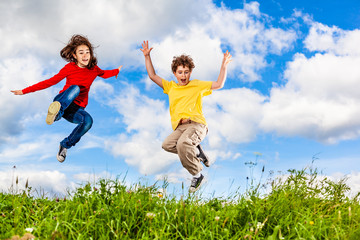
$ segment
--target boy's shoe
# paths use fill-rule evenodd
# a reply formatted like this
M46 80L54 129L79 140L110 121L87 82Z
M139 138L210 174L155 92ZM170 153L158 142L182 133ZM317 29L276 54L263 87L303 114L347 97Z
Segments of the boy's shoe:
M198 151L199 149L199 154L197 155L198 159L199 157L200 159L207 168L208 166L209 168L210 164L209 160L207 156L202 149L201 145L199 145L201 144L197 145Z
M194 193L192 192L196 192L199 189L202 184L204 177L201 173L201 176L197 178L195 177L194 176L192 180L191 181L191 185L189 189L189 192Z
M46 119L46 123L50 125L54 122L57 115L59 111L61 106L60 102L56 101L55 101L51 103L48 109L48 113Z
M57 154L57 160L62 163L63 162L64 162L66 157L67 151L67 149L60 145L59 148L59 152Z

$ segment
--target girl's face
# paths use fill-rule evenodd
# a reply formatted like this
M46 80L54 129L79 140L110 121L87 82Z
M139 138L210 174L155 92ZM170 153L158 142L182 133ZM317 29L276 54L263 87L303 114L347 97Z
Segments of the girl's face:
M88 46L84 45L81 45L76 48L75 54L73 54L74 57L77 61L77 65L82 68L85 68L89 63L91 58L90 54L90 50L89 50Z
M174 74L180 86L184 86L188 84L190 78L191 72L189 68L190 67L184 66L178 66L176 72L174 72Z

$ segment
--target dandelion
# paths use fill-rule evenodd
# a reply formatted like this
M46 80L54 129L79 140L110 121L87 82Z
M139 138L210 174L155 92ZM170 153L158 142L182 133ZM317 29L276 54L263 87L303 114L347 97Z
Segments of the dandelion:
M146 215L147 218L152 219L157 215L154 213L148 212Z
M33 232L33 228L26 228L25 231L30 233Z
M262 229L264 225L264 223L258 222L256 228L258 229Z
M310 226L311 225L314 225L314 221L309 221Z
M219 216L215 216L215 221L219 221L220 219L220 217Z

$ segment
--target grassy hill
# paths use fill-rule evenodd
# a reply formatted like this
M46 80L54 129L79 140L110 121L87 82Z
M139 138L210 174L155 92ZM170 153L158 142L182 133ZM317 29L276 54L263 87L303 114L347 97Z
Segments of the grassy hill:
M130 188L126 187L122 181L102 179L95 185L87 184L78 188L65 199L51 199L31 196L31 188L26 185L26 190L19 193L0 193L0 239L55 239L269 239L360 239L360 211L358 195L351 198L346 196L348 189L345 179L335 182L318 175L317 171L312 169L303 170L289 170L289 174L285 177L276 179L266 184L271 190L265 195L260 193L261 184L254 186L245 194L235 194L230 198L224 198L202 199L201 194L195 194L178 197L167 195L159 191L157 184L151 186L135 185Z

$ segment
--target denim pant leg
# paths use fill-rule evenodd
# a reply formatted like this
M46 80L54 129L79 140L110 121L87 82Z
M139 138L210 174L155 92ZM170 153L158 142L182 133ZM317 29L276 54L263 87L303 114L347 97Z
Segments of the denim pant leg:
M80 92L80 87L76 85L73 85L71 86L63 92L59 94L55 97L53 101L57 101L60 102L61 105L60 110L58 114L55 119L55 121L56 121L60 120L63 115L65 110L66 110L79 94Z
M62 146L68 149L75 145L87 131L91 128L93 121L93 120L90 114L86 112L83 108L79 106L74 103L72 103L65 111L63 117L64 118L68 121L72 123L78 124L76 128L73 130L71 134L62 141L60 142L61 146Z

